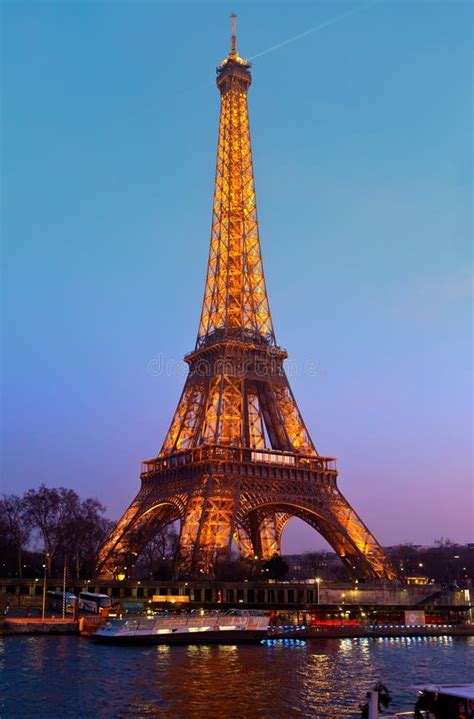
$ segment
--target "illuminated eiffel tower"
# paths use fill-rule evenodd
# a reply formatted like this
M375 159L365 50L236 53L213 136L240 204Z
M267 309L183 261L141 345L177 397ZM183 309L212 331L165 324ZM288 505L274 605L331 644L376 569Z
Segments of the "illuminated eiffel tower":
M338 489L336 460L318 455L291 391L283 365L287 353L276 345L264 278L259 238L247 102L247 95L251 82L250 63L238 55L233 15L231 51L217 69L217 84L221 97L221 107L210 250L201 317L195 350L185 357L190 369L179 403L159 455L142 464L141 489L100 550L97 571L104 576L121 574L132 556L138 555L159 528L180 520L179 544L175 561L176 576L213 576L216 561L235 542L242 556L267 559L280 552L280 538L288 519L298 517L316 529L343 559L354 576L393 579L397 576L376 540Z

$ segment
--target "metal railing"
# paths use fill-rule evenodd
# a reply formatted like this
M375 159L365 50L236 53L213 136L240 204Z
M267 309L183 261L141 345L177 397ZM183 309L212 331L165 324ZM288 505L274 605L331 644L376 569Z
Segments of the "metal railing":
M245 463L284 466L315 471L336 472L337 468L335 458L299 454L292 452L287 452L270 449L258 449L247 447L233 447L222 445L202 445L202 446L143 461L141 470L144 475L188 465L212 461Z

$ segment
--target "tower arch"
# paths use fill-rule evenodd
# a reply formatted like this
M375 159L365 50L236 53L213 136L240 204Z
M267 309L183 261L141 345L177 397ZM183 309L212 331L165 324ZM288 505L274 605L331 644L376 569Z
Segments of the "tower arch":
M355 531L354 525L361 524L356 514L352 519L348 514L348 522L344 525L333 511L326 507L316 505L312 506L301 497L300 501L280 501L270 500L258 506L250 511L247 517L253 516L260 531L265 528L267 521L277 517L275 524L278 541L278 549L274 553L281 554L281 538L284 528L290 519L297 518L312 527L334 550L343 561L350 574L355 577L362 577L378 579L384 555L375 551L371 535L364 526L365 537ZM248 524L248 519L242 519L241 524ZM270 558L263 553L261 557L265 559Z
M135 562L146 546L156 534L160 530L181 519L184 512L184 508L179 501L174 498L159 500L151 498L148 502L141 503L136 501L125 514L109 536L99 552L97 563L97 570L99 574L107 576L116 576L126 572L131 562Z

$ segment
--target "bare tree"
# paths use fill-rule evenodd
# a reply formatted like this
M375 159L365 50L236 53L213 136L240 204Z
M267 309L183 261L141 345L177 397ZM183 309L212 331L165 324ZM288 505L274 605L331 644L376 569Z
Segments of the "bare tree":
M9 543L14 546L17 557L18 574L20 578L22 577L23 561L22 562L23 552L27 545L31 534L31 522L25 510L25 504L23 499L15 495L4 495L0 502L0 512L1 522L3 530L6 534L6 538Z
M105 508L97 499L89 498L78 503L63 532L63 554L76 578L80 577L85 572L89 575L93 573L95 561L99 548L114 525L114 523L104 517Z
M394 547L391 551L391 556L395 565L396 565L402 575L409 576L418 571L419 554L417 548L411 543L405 543Z
M70 522L80 514L80 500L78 495L72 490L64 488L47 488L43 483L38 490L29 490L24 496L25 512L32 527L37 530L42 538L48 566L48 570L50 573L52 563L57 554L62 542L66 541L67 529Z
M143 567L143 571L151 578L164 569L167 572L171 571L173 561L177 545L178 535L173 525L169 525L160 529L145 546L140 555L139 564Z

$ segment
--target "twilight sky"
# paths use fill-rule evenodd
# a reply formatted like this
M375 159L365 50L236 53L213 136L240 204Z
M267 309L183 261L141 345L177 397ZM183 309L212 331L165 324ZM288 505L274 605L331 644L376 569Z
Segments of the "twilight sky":
M382 543L429 543L442 536L462 542L474 541L472 465L472 293L471 242L472 4L461 0L345 2L79 2L3 2L3 209L4 265L2 491L19 493L42 482L74 488L82 495L99 497L117 519L139 489L139 461L157 454L184 383L182 356L194 347L204 283L209 239L219 103L214 68L228 52L229 11L237 11L239 53L246 58L342 15L338 21L255 59L249 100L262 248L271 307L279 344L290 351L290 381L319 452L339 458L339 487ZM283 550L294 552L326 546L313 530L294 519L284 534Z

